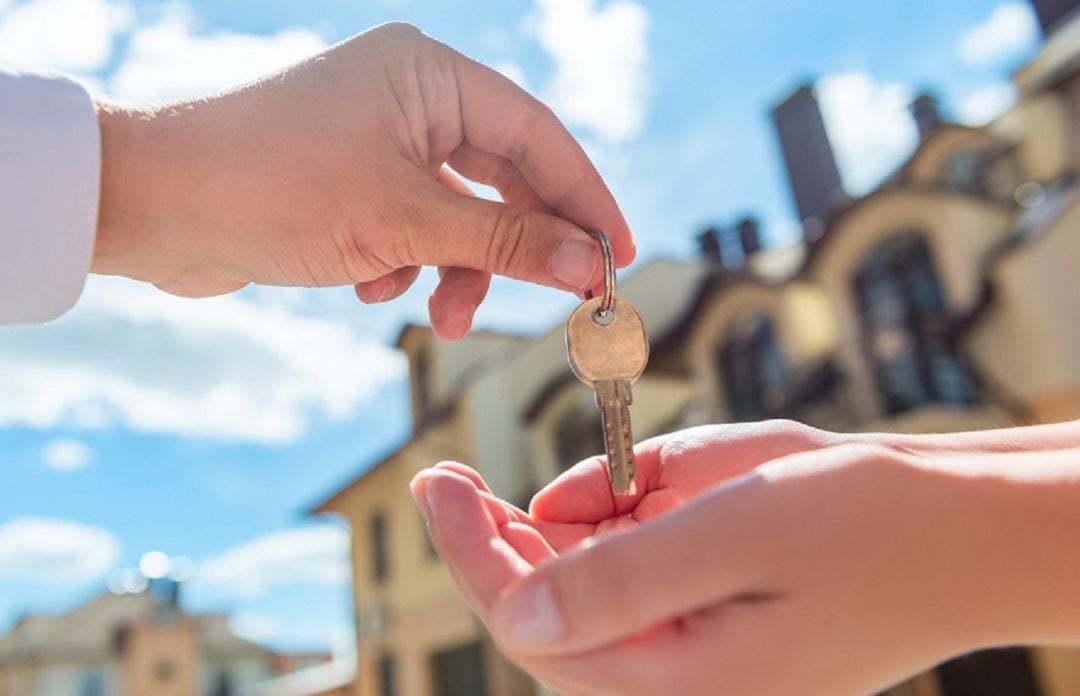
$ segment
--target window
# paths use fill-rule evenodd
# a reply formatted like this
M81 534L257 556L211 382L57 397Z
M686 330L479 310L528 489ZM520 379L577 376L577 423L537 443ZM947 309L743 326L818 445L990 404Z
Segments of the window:
M431 658L431 670L435 696L486 696L487 692L483 647L478 641L435 653Z
M79 682L79 696L104 696L105 692L104 675L97 669L84 672L81 676Z
M432 406L430 388L430 349L426 345L417 351L414 368L415 372L416 392L415 417L417 422L421 422L427 419L431 414Z
M925 241L921 235L910 233L893 238L871 253L855 280L855 291L864 329L863 341L864 349L872 363L877 384L888 413L895 414L929 402L968 404L978 402L977 391L971 375L948 339L949 324L943 293Z
M389 552L387 522L387 517L384 511L377 511L370 520L370 540L371 544L373 577L378 584L385 581L389 575Z
M598 409L590 404L579 402L560 415L555 427L555 449L558 468L564 470L587 458L604 452L605 444L603 440L601 419Z
M955 191L974 195L987 195L987 187L984 178L984 159L980 153L967 151L958 153L948 161L944 169L943 173L946 184Z
M397 673L396 660L392 655L384 654L378 661L377 665L378 683L378 690L379 696L397 696L398 692L397 685Z
M789 409L792 387L792 378L776 337L773 322L766 316L757 314L738 322L717 354L718 367L724 382L731 419L737 421L749 421L783 416Z
M213 696L232 696L235 692L231 675L226 671L220 671L216 676L213 689Z

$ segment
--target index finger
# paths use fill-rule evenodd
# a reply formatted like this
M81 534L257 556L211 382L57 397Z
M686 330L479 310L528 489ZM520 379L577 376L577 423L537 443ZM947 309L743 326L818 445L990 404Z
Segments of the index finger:
M607 234L612 244L617 266L626 266L633 260L636 251L631 231L608 187L582 148L549 108L498 72L458 53L456 69L464 140L479 150L501 156L514 164L538 196L560 216L586 230L600 230Z

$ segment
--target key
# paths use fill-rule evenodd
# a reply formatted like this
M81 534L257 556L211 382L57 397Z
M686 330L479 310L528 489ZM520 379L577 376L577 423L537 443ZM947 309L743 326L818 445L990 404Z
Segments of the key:
M608 464L608 473L613 493L620 495L631 495L635 493L636 462L634 456L629 406L632 402L632 385L641 375L646 367L649 351L648 339L643 320L633 305L624 299L614 299L612 309L605 313L598 313L604 298L593 298L585 301L572 313L567 323L566 338L569 361L576 376L595 391L600 412Z

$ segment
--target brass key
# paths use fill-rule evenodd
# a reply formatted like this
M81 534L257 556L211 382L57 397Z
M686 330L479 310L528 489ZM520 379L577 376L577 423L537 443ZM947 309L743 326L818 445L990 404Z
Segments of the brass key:
M607 239L601 234L599 238L604 251L605 273L604 297L588 299L575 309L567 322L566 339L570 365L579 379L595 390L597 404L600 409L608 466L608 473L613 493L621 495L634 494L636 472L629 409L632 399L632 385L642 374L647 363L649 350L648 339L643 320L632 304L625 300L615 298L614 265Z

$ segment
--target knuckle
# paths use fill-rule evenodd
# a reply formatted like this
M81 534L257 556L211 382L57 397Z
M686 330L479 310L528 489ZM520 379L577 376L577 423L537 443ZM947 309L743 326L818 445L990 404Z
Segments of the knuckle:
M543 141L544 128L557 121L556 117L551 108L539 101L530 97L526 103L519 127L510 148L509 158L520 165L529 160L532 149L539 142Z
M416 26L410 23L402 21L391 21L378 26L370 31L371 33L385 39L396 40L418 41L424 37L423 32Z
M496 214L485 254L486 267L491 271L504 275L518 275L525 264L525 257L532 226L532 217L525 211L503 204Z
M802 447L807 447L822 443L824 432L807 424L791 419L774 419L765 422L763 426L770 432L795 446Z

